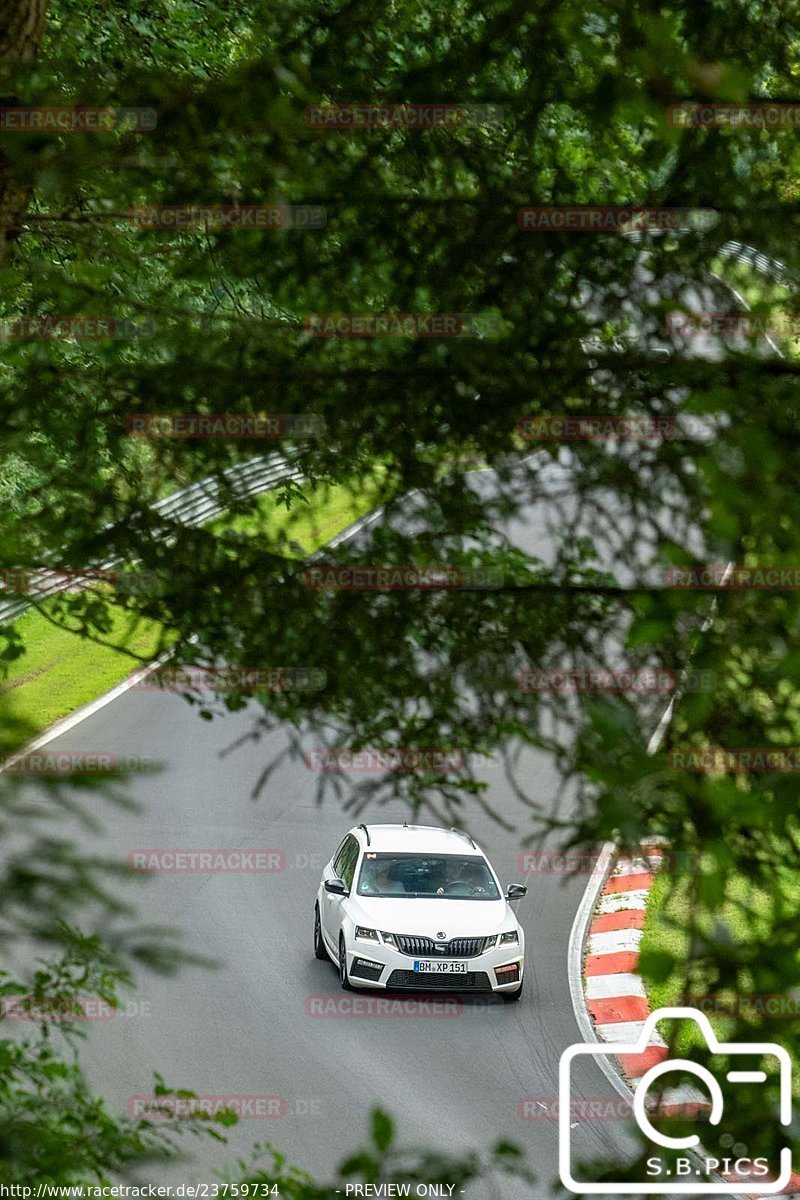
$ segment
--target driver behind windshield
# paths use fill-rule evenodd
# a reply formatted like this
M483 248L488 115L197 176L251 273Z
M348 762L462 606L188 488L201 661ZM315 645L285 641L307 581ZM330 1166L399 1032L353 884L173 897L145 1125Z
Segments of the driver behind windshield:
M437 894L455 894L460 893L466 895L486 892L486 874L484 866L480 863L462 862L451 869L446 885L437 889Z

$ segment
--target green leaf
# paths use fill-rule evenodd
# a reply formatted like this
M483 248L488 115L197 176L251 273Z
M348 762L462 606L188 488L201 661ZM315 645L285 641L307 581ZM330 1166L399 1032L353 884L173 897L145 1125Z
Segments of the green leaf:
M392 1144L394 1133L393 1121L383 1110L375 1109L371 1116L371 1135L373 1143L382 1152L386 1152Z

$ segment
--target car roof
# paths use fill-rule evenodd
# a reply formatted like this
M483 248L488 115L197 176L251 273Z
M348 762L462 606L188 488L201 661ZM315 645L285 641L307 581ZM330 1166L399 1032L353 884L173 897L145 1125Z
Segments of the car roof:
M365 827L369 836L369 849L377 852L458 854L483 857L483 851L463 832L430 826L397 824L363 824L350 830L364 848L368 845Z

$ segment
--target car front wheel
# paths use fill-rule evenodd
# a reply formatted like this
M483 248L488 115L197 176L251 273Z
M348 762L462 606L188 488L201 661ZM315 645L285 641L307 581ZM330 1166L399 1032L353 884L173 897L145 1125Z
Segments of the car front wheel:
M352 990L347 971L346 951L344 938L340 934L339 945L339 974L340 984L343 990L348 991Z
M328 955L322 938L319 906L315 904L314 931L314 951L316 959L321 960L328 959Z

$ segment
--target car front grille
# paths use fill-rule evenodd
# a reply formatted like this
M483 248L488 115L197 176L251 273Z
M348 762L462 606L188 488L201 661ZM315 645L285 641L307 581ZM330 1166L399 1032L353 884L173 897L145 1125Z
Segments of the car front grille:
M400 935L394 935L396 944L399 951L406 955L418 957L423 956L435 958L469 958L474 957L481 953L484 941L484 937L464 938L455 938L443 943L437 943L431 938L418 936ZM437 950L437 945L445 947Z
M451 992L480 991L492 991L488 975L484 972L470 972L465 974L447 975L415 972L411 970L393 970L386 983L387 990L394 989L410 989L417 992L439 990Z

